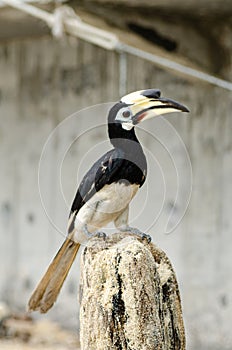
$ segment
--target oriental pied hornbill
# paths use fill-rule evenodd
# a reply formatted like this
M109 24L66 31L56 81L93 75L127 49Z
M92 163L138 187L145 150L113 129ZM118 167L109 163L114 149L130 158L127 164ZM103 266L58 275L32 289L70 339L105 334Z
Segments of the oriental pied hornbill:
M129 204L139 188L143 185L146 177L147 169L146 159L141 146L135 134L134 127L142 121L146 120L153 117L172 112L189 112L186 107L172 100L160 97L160 91L156 89L149 89L131 93L123 97L120 102L116 103L109 112L108 119L108 132L113 148L94 163L81 182L72 205L68 225L68 235L30 299L29 304L29 310L38 310L45 313L54 303L78 251L80 244L87 240L96 231L113 221L118 229L122 231L129 231L147 237L138 230L128 226L128 212Z

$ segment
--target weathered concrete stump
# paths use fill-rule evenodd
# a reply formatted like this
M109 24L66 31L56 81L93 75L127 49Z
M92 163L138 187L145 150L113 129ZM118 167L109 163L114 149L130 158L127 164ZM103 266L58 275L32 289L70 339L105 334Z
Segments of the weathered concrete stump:
M104 239L96 237L90 240L87 247L83 250L81 262L80 305L80 328L81 350L161 350L180 350L185 349L185 336L179 291L174 270L166 254L153 244L139 239L129 234L118 233Z

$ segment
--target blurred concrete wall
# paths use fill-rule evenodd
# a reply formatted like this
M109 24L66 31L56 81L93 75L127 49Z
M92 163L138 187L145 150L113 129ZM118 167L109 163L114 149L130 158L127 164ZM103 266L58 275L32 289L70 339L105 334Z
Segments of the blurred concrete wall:
M230 331L232 319L232 281L230 277L232 265L231 251L232 237L231 201L232 195L231 181L232 129L231 109L232 105L231 93L197 82L192 82L160 69L149 63L126 55L127 66L126 77L126 92L151 87L160 88L165 95L186 104L191 110L190 117L177 114L164 118L172 125L183 140L190 155L193 173L192 197L186 214L177 229L169 235L164 234L165 223L172 209L177 213L189 189L189 179L181 177L180 196L175 204L177 181L176 174L158 141L159 135L165 138L165 143L177 160L182 174L186 173L183 148L169 127L166 135L159 120L150 121L138 133L145 148L150 164L147 185L134 200L130 216L134 225L143 230L147 228L162 206L162 214L149 231L158 245L168 253L175 267L180 285L189 349L232 349L232 335ZM42 150L47 139L56 126L70 115L86 107L105 102L116 101L125 87L120 86L120 56L80 41L69 43L57 42L50 37L6 42L0 45L0 149L1 161L0 184L0 299L9 303L12 308L24 309L29 296L63 239L62 234L58 233L47 217L42 205L38 185L38 166ZM101 148L93 148L105 140L102 149L109 148L106 133L106 126L90 130L97 123L105 123L106 115L91 114L91 110L80 117L80 122L67 124L56 136L46 155L46 165L42 172L42 194L45 198L47 212L64 233L66 227L68 212L79 178L91 161L101 155ZM77 261L53 310L46 316L58 320L67 326L78 327L78 304L76 298L78 287L78 265ZM62 174L57 166L57 161L63 148L64 141L73 144L63 161ZM162 190L163 182L159 166L161 166L167 188L165 196ZM75 141L75 134L86 127L87 132ZM68 206L60 196L60 180ZM140 212L141 207L145 202L149 204ZM155 154L156 162L152 161L151 154ZM150 138L148 132L155 136ZM92 152L88 158L87 151ZM103 111L107 112L108 104Z

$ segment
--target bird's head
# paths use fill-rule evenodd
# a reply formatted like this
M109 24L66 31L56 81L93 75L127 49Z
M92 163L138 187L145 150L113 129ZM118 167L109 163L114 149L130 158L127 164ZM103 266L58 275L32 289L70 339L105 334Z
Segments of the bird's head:
M110 111L108 119L109 124L113 123L118 128L128 131L132 130L136 125L148 119L161 115L168 113L175 112L189 112L189 110L183 105L173 100L161 97L161 93L160 90L154 89L150 89L146 90L142 90L130 93L122 98L120 102L114 105Z

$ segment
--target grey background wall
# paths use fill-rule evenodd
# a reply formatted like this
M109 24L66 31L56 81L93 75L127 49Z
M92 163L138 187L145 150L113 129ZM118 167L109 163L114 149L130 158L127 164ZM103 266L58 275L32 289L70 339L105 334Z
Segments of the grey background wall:
M164 233L164 224L173 208L177 214L189 188L189 180L181 177L180 196L175 206L176 174L157 139L161 135L177 160L182 174L186 174L185 154L176 137L162 129L162 121L150 121L138 133L148 156L150 151L156 156L157 165L151 158L147 185L134 201L131 213L132 224L145 230L153 215L157 214L163 199L162 180L157 163L161 165L167 187L161 216L150 230L154 240L170 257L175 267L180 285L189 349L232 349L231 325L232 319L231 239L232 225L230 205L232 194L231 182L232 128L231 110L232 106L231 93L219 88L200 83L158 68L152 64L127 54L126 87L120 85L120 55L94 46L80 40L69 41L65 40L57 41L48 35L28 38L9 39L0 43L0 149L1 161L0 184L0 300L9 303L12 309L24 309L29 295L63 240L63 236L52 225L43 209L38 186L38 166L43 147L47 139L56 126L70 115L89 106L117 100L124 88L127 92L150 87L159 87L165 95L185 103L191 109L191 116L181 116L177 114L165 118L173 126L184 142L190 155L193 174L193 184L191 200L185 216L174 232L168 235ZM104 113L92 114L90 110L66 125L56 136L46 155L46 165L42 170L42 195L45 199L47 212L54 222L65 232L68 212L79 178L92 160L100 155L102 150L111 147L107 139ZM78 290L78 259L55 306L46 317L54 319L68 327L78 328L78 303L76 297ZM226 67L221 63L220 76L230 78L231 72L229 41L231 30L228 24L223 36L228 56ZM61 177L56 163L68 142L73 144L64 160ZM74 139L81 128L88 130L78 140ZM209 56L204 65L213 72L212 65ZM60 194L60 178L63 186L66 204ZM147 204L141 214L140 209L147 198ZM107 113L109 104L102 109L95 109ZM104 125L91 131L96 123ZM147 132L152 132L156 137L150 138Z

